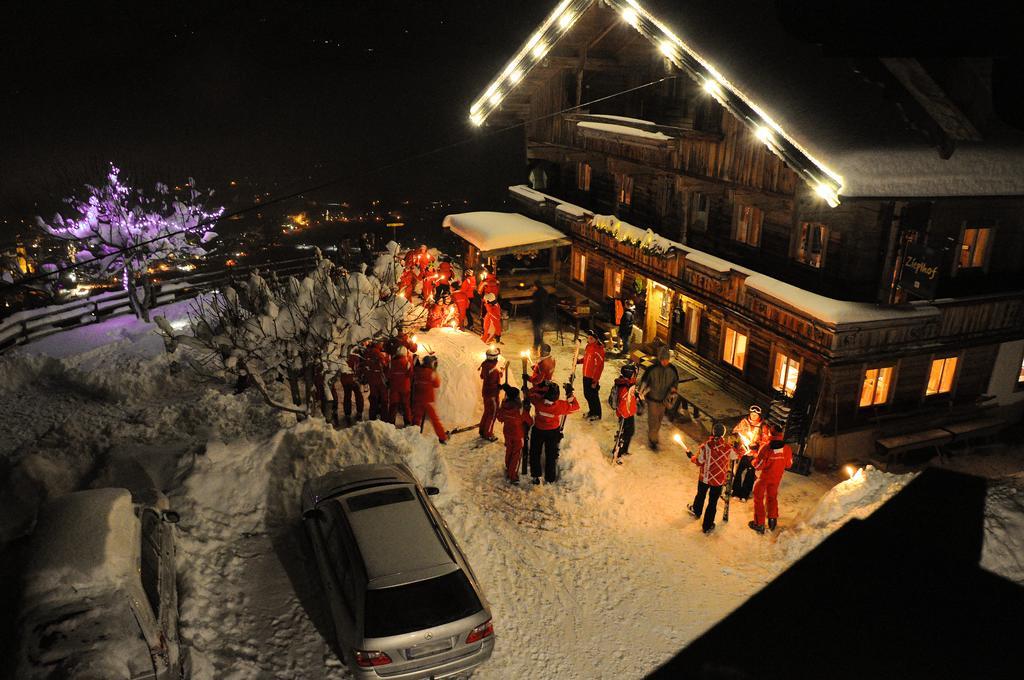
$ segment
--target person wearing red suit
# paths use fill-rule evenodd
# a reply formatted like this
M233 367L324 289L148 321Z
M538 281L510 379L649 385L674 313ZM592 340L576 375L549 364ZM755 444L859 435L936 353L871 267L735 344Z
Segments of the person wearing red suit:
M438 280L437 272L432 268L426 270L422 276L422 283L421 294L423 302L426 303L430 301L435 297L434 293L436 284Z
M413 374L412 413L414 423L420 423L421 430L426 419L429 418L440 444L446 444L448 437L444 427L438 415L434 405L436 391L441 385L440 377L436 371L437 360L435 356L429 355L423 359L422 363L415 367Z
M496 299L500 293L500 283L492 268L488 267L483 267L481 273L481 277L476 291L481 297L481 314L486 314L486 307L484 303L488 294L493 294Z
M594 330L588 330L588 341L583 358L579 359L578 363L583 365L583 390L589 409L587 420L600 420L602 416L602 407L599 392L599 383L605 362L605 348Z
M355 420L362 421L364 402L361 387L364 383L363 360L358 347L348 354L346 361L349 371L340 373L340 379L343 389L343 408L347 425L352 425L353 400L355 404L356 416Z
M487 350L485 361L479 366L479 371L482 382L482 393L484 409L478 428L479 436L489 441L496 441L497 437L493 433L495 418L497 413L501 378L501 370L498 366L499 349L491 347Z
M769 530L774 531L777 525L778 511L778 490L785 470L792 465L792 448L782 441L781 433L773 432L772 439L760 448L754 460L753 467L759 473L753 489L754 505L754 520L748 523L749 528L764 534L766 514ZM767 496L767 509L765 501Z
M405 270L411 272L417 265L418 249L411 249L405 253L403 262Z
M694 517L699 519L703 514L702 533L708 534L714 529L717 510L717 503L727 478L728 471L732 463L738 456L736 450L725 440L726 428L723 423L715 423L711 437L699 447L698 454L690 457L691 461L699 467L697 492L693 501L687 508ZM707 498L707 508L703 507Z
M520 397L520 390L506 385L505 390L505 397L497 413L497 420L503 424L503 432L505 444L505 477L508 482L514 485L519 484L519 471L521 458L525 441L525 433L532 424L533 420L529 413L529 402L523 403Z
M419 270L421 276L425 275L428 267L433 260L433 258L428 251L426 245L421 244L415 255L415 263Z
M427 330L440 327L443 325L447 310L446 305L439 301L435 301L429 305L428 309L426 326Z
M383 350L382 343L378 342L367 347L365 366L367 381L369 388L369 420L386 419L389 412L388 401L388 391L386 377L389 370L390 358Z
M573 394L572 385L566 382L565 387L567 400L559 399L559 387L552 383L543 388L537 387L530 390L530 399L535 409L534 426L531 433L530 452L530 471L534 485L540 483L542 452L544 459L543 475L547 483L557 482L557 461L560 441L562 436L561 427L562 417L579 410L579 403Z
M540 360L533 367L532 372L528 379L529 382L533 387L552 380L555 367L555 361L551 354L551 346L545 343L541 345L540 351L541 355Z
M464 289L464 281L462 286L453 284L453 291L452 295L453 301L456 307L458 318L458 326L463 329L466 325L467 314L469 307L470 301Z
M629 447L632 438L635 432L635 417L637 410L636 369L631 363L627 363L621 369L620 376L614 382L616 414L619 420L618 431L612 452L612 458L617 464L622 464L622 457L630 454Z
M483 329L481 337L484 343L489 343L492 341L500 342L502 330L501 325L501 311L494 294L490 293L485 295L484 306L485 314L483 322Z
M472 302L476 295L476 280L472 269L465 269L461 289L465 296L468 303L465 313L466 323L466 328L472 328L473 324L473 313Z
M411 300L415 292L416 277L412 269L407 267L403 272L400 278L399 283L402 296L407 300Z
M388 375L389 397L389 405L388 422L395 423L397 414L401 407L405 426L413 424L410 399L411 395L411 385L414 357L405 345L399 347L391 361Z

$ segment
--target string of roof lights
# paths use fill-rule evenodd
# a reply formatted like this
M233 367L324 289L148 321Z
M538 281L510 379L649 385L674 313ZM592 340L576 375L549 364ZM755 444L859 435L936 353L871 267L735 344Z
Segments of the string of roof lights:
M709 95L752 129L756 138L798 173L830 207L837 207L843 183L842 177L811 156L783 131L782 127L755 104L749 101L714 68L657 19L650 14L635 0L599 0L620 13L622 19L656 45L664 57L695 79ZM470 123L479 127L532 68L540 64L554 43L572 27L578 18L598 0L562 0L530 38L470 107Z

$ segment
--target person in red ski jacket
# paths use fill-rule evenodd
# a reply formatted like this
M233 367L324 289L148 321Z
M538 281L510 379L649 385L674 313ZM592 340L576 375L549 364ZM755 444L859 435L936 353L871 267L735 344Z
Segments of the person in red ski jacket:
M441 444L446 444L448 439L447 434L434 406L436 389L441 386L440 377L436 371L437 359L433 354L425 357L420 365L415 367L413 376L412 414L414 424L419 422L421 430L425 421L428 417L438 439Z
M446 307L441 301L436 301L428 304L426 330L442 327L446 313Z
M586 416L588 420L600 420L602 416L602 408L599 391L599 383L605 363L605 349L596 332L592 328L588 333L588 342L583 357L577 361L583 365L583 392L588 405L589 411Z
M555 367L555 360L551 355L551 346L545 343L541 345L540 351L541 355L539 361L533 367L532 372L528 379L530 384L535 387L552 380Z
M425 271L421 278L422 282L421 295L422 299L425 304L429 302L435 298L435 287L438 280L438 276L436 272L433 268L430 268Z
M619 420L619 427L613 447L612 456L616 463L622 464L622 457L630 454L629 447L632 438L635 432L635 416L637 412L636 369L632 363L627 363L621 367L620 376L614 382L613 389L615 397L616 414Z
M534 485L540 483L542 451L544 459L544 478L547 483L557 482L557 461L560 441L562 436L561 427L562 418L570 413L578 411L580 407L570 383L565 383L566 400L559 399L559 387L551 383L544 389L543 396L539 388L530 389L530 399L536 410L530 445L530 471Z
M738 457L736 450L725 440L726 428L723 423L715 423L711 437L701 445L696 455L691 455L690 460L699 467L697 491L693 502L686 507L694 517L699 519L703 515L702 531L706 534L710 533L715 527L718 500L722 492L731 462ZM706 497L708 502L706 511L704 507Z
M433 260L433 258L428 251L426 244L421 244L415 255L415 265L418 267L421 277L426 274L427 269Z
M477 291L483 298L489 293L497 297L500 293L500 282L496 275L491 267L484 267L481 273L481 279Z
M484 343L489 343L493 341L500 342L502 333L501 322L501 311L499 306L493 293L486 293L484 301L484 306L485 314L483 322L483 329L481 337Z
M440 293L446 295L450 294L454 271L450 260L446 255L437 265L437 277L436 286Z
M479 372L482 382L482 393L484 409L478 428L479 436L489 441L496 441L497 437L493 434L495 418L497 413L502 372L498 366L499 350L491 346L486 352L486 358L479 368Z
M412 269L407 267L403 272L400 278L399 283L402 296L407 300L411 301L415 291L416 277Z
M379 419L385 420L389 412L388 401L387 376L391 359L383 350L382 343L378 342L369 346L365 353L365 368L367 383L369 387L369 420Z
M405 271L412 271L417 265L417 259L419 251L416 249L411 249L405 253L403 263Z
M777 525L778 511L778 490L784 473L792 464L792 448L783 442L780 433L773 433L773 438L760 448L753 464L759 475L753 489L754 505L754 520L748 523L751 529L764 534L766 515L765 498L767 495L767 514L769 530L774 531Z
M353 400L354 401L357 421L362 421L364 402L361 386L364 382L363 361L360 348L356 345L348 354L346 361L350 372L341 372L340 377L344 395L343 408L347 425L352 425Z
M465 269L461 286L461 291L465 294L468 304L465 314L467 328L472 328L473 324L473 307L472 302L476 295L476 279L472 269Z
M389 402L388 422L394 423L400 407L402 411L404 427L413 424L410 399L411 395L411 385L414 357L406 346L402 345L397 348L395 355L391 360L388 374Z
M508 482L514 485L519 484L519 471L521 458L525 441L525 434L529 427L533 424L533 420L529 413L529 402L524 403L520 397L520 390L510 386L504 387L505 397L497 413L497 420L503 424L503 432L505 444L505 477Z
M418 350L418 343L413 340L407 333L403 332L396 337L396 341L398 345L406 348L410 354L414 355Z
M461 285L457 282L453 282L452 287L452 298L457 310L459 328L466 328L467 314L470 303L470 299L465 290L465 281Z

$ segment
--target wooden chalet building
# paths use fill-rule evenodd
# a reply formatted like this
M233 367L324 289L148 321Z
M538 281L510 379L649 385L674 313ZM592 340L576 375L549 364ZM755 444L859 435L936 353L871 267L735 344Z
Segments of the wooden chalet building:
M527 183L509 188L516 211L554 227L571 238L571 262L562 272L563 282L604 308L612 298L634 296L646 306L645 341L668 342L693 380L679 391L730 394L736 404L779 402L789 407L788 436L823 463L939 445L993 432L1022 418L1024 395L1024 136L993 117L983 62L925 65L909 58L851 64L828 58L784 32L769 3L725 1L706 3L568 0L561 2L471 105L471 123L501 126L524 121Z

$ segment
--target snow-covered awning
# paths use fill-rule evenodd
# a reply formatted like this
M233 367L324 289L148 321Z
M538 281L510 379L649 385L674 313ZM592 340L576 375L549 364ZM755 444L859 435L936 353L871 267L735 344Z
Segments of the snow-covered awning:
M443 226L473 245L486 257L493 257L531 250L545 249L570 244L570 240L561 232L546 224L517 213L480 211L474 212L445 215Z

